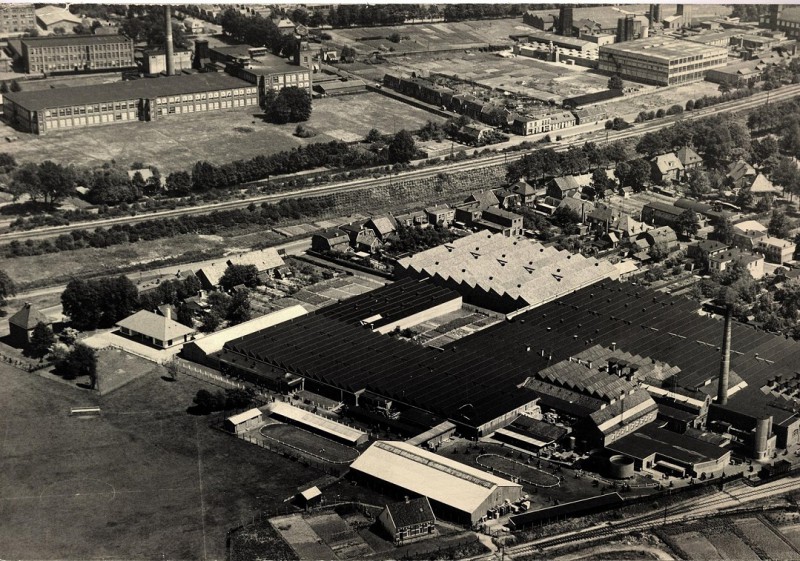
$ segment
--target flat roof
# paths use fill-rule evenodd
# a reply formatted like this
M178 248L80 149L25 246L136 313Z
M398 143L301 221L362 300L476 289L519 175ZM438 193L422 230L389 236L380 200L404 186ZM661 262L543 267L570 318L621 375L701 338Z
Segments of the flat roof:
M650 424L622 438L607 446L610 450L635 458L642 459L656 454L685 465L691 465L711 461L717 461L726 455L730 454L730 450L715 445L695 438L670 431L666 429L656 427Z
M600 53L633 55L665 62L672 60L701 55L706 56L727 55L727 49L723 47L715 47L693 42L659 36L600 46Z
M123 42L131 42L131 39L123 35L118 34L114 35L71 35L40 37L35 38L29 37L21 39L22 44L26 44L30 47L47 47L102 44L115 44Z
M624 500L618 493L614 492L550 507L530 511L523 514L511 516L510 521L515 528L523 527L535 523L556 518L574 516L584 513L590 512L596 509L602 509L611 508L623 504Z
M351 464L350 469L370 475L463 512L474 513L498 487L510 487L522 490L522 486L467 465L399 441L376 441Z
M253 87L249 82L225 74L213 73L204 73L157 77L95 85L5 93L3 98L32 111L53 108L107 102L187 94L226 89Z

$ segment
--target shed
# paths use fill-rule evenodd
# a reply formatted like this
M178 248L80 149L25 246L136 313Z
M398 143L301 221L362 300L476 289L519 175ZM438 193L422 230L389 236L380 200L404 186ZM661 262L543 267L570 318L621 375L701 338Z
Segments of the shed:
M297 498L301 505L307 508L315 505L321 503L322 493L317 486L313 486L298 493Z
M224 425L225 429L237 435L248 431L260 425L262 421L262 411L256 407L249 410L229 417L225 420Z
M25 303L23 307L8 320L9 324L11 343L16 346L25 346L29 344L33 331L38 323L42 323L49 326L53 323L29 303Z

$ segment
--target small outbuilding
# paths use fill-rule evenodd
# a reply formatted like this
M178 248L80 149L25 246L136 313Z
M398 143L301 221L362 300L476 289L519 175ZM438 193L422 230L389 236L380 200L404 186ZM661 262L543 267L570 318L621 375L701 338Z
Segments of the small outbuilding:
M249 410L232 416L227 418L224 423L224 426L226 430L234 434L241 434L255 428L261 424L263 417L261 410L257 408L254 408Z
M322 493L317 486L313 486L298 493L297 500L302 507L308 508L312 507L320 503L322 498Z
M10 338L12 345L19 346L27 346L30 342L31 337L34 329L39 322L49 326L53 323L29 303L26 303L19 311L9 318Z
M397 545L404 544L430 536L435 534L436 517L426 496L410 499L406 497L405 501L387 505L379 515L378 520Z

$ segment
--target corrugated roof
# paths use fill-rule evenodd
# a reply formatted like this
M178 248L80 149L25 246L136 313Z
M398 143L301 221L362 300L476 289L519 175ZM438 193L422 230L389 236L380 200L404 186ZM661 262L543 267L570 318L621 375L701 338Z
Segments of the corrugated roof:
M4 93L4 99L9 100L31 111L64 106L81 105L114 101L146 99L235 88L252 87L252 84L226 74L212 72L206 73L148 78L96 85Z
M140 310L134 314L118 322L117 326L128 329L136 333L157 339L164 342L178 339L196 332L195 329L191 328L160 315L144 310Z
M360 455L350 467L352 471L361 472L378 478L389 483L463 512L474 513L494 492L499 487L509 487L518 488L521 494L522 486L445 457L420 449L400 441L377 441Z

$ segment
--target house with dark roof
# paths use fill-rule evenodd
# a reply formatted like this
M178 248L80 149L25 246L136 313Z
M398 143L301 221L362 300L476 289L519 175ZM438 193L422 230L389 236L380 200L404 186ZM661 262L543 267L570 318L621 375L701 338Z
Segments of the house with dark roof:
M347 251L350 243L350 239L347 233L338 228L330 228L312 235L312 249L315 251Z
M657 183L665 183L671 181L678 181L682 176L684 171L684 167L680 160L675 153L667 153L655 157L650 160L651 166L651 173L653 181Z
M510 187L510 192L513 194L518 195L520 203L527 206L533 206L536 201L536 191L527 181L521 180L518 181Z
M750 164L745 161L740 159L730 165L725 179L735 188L741 188L747 186L757 174L756 170Z
M690 243L687 247L687 256L702 264L705 269L709 266L708 260L712 257L726 252L730 248L727 244L714 240L700 240Z
M746 269L755 280L760 280L764 275L764 265L765 259L763 255L742 251L738 249L733 249L710 255L708 259L709 270L719 273L723 272L735 263L739 264L742 268Z
M425 212L429 223L436 225L448 225L455 219L455 209L451 208L446 204L425 208Z
M499 189L495 194L498 200L498 203L501 208L508 210L520 205L521 201L519 194L513 193L507 189Z
M382 241L386 241L386 238L397 231L397 222L393 216L389 214L384 215L373 216L364 223L364 228L372 230L377 238Z
M501 233L507 237L514 237L522 234L523 226L523 217L515 213L495 207L491 207L482 211L481 218L477 223L482 226L491 231Z
M702 166L702 159L690 146L683 146L676 152L676 156L683 166L684 170L686 171L697 168Z
M571 176L554 177L547 185L546 192L548 196L558 199L564 199L571 196L580 191L580 186L575 177Z
M644 205L641 212L642 221L651 224L658 226L671 226L675 224L680 216L686 209L680 208L674 205L657 201L651 201Z
M187 342L196 334L196 330L172 320L171 315L164 316L144 310L140 311L116 323L122 334L136 339L146 344L165 349Z
M396 544L406 544L435 534L436 524L436 518L427 497L424 496L412 499L406 499L405 501L387 505L377 519Z
M472 192L465 200L466 203L471 203L473 202L478 203L480 210L484 210L494 206L498 206L500 202L495 194L491 189Z
M677 249L679 246L676 233L671 227L665 226L659 228L655 228L644 233L641 237L646 240L650 246L658 245L667 251L671 251Z
M23 307L9 319L10 338L12 345L19 346L27 346L30 342L33 331L38 323L42 323L49 326L53 323L29 303L25 303Z

